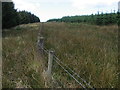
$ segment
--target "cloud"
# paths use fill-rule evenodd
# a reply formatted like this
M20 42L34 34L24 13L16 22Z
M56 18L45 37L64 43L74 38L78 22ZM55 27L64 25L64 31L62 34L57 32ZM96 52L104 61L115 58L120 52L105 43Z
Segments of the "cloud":
M66 5L63 5L70 2L69 0L13 0L13 1L15 4L15 8L19 9L17 10L22 10L31 11L29 12L33 13L38 16L41 20L41 21L45 21L51 18L56 18L61 17L66 14L63 13L66 13L65 8L66 10Z
M39 10L40 4L36 3L31 3L30 1L32 0L12 0L15 4L15 8L18 10L25 10L30 12L38 16L39 16Z
M0 2L12 2L12 0L0 0Z
M100 8L104 8L106 6L109 7L107 6L112 6L114 2L115 3L118 3L119 0L71 0L73 7L80 9L87 9L96 7L98 5L99 8L101 6L99 5L103 6L104 5L104 7L103 7Z
M18 8L18 10L24 10L29 11L34 14L38 16L41 20L41 21L45 21L52 18L60 18L64 16L68 16L69 14L69 16L78 15L84 15L88 14L97 13L98 9L100 11L104 11L104 12L113 10L113 9L117 10L118 1L120 0L13 0L13 1L15 4L15 8Z
M29 0L13 0L13 1L15 4L15 8L18 8L18 10L29 10L27 11L31 10L36 9L36 8L35 4L29 2Z
M25 2L34 3L32 4L37 3L46 4L47 3L52 4L65 3L70 2L70 0L20 0L18 1L21 2L21 1ZM17 2L18 0L12 0Z

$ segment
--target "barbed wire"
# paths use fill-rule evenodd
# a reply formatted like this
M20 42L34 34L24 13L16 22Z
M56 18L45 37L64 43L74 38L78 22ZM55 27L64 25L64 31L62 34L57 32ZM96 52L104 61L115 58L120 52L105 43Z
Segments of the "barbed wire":
M56 60L55 60L61 67L64 71L70 75L78 84L84 88L86 88L83 84L78 81L72 74L67 71L69 70L67 70Z
M62 62L55 54L53 55L55 59L56 62L62 67L63 70L66 72L76 81L77 83L80 84L80 86L82 86L83 88L85 88L86 84L89 88L92 88L94 90L93 87L88 83L81 77L75 72L72 69ZM67 69L65 69L65 67L68 68L71 72L74 73L74 75L76 75L79 79L81 79L85 84L84 86L81 82L78 81ZM46 54L49 54L49 50L46 49L46 48L42 48L42 49ZM62 63L60 64L60 63ZM63 64L61 65L61 64ZM64 66L66 66L64 67Z
M62 62L55 54L53 56L55 58L55 60L61 67L64 71L67 72L79 85L82 86L83 88L85 88L86 84L89 88L92 88L94 90L93 87L88 83L81 77L75 72L72 69ZM65 67L68 68L72 73L74 73L74 75L76 75L80 80L82 80L85 84L84 86L81 82L78 81L67 69L65 69ZM49 54L49 50L44 47L44 48L41 48L41 46L38 44L38 47L40 47L40 50L43 50L44 53ZM62 63L60 64L60 63ZM63 64L61 65L61 64Z
M60 60L55 54L53 55L54 58L52 59L55 60L55 62L83 88L86 89L86 86L94 90L96 90L80 76L69 67ZM39 44L39 42L37 43L38 44L39 50L42 50L43 52L48 55L49 54L49 50L44 47L41 47L41 44ZM85 85L83 85L83 83L82 83L80 81L75 78L75 74L81 81L84 82ZM40 29L39 35L40 35L40 33L42 33L43 23L42 23L42 27ZM67 70L68 69L74 74L72 74ZM67 69L65 69L65 66ZM60 64L60 63L62 63ZM39 41L39 40L38 40ZM62 64L62 65L61 65ZM73 76L74 75L74 76Z
M86 84L88 87L93 88L89 83L88 83L81 77L69 67L65 64L63 64L63 63L55 54L54 56L55 58L60 61L60 63L64 65L66 67L73 73Z
M46 54L50 53L48 52L50 51L45 48L43 48L43 50Z

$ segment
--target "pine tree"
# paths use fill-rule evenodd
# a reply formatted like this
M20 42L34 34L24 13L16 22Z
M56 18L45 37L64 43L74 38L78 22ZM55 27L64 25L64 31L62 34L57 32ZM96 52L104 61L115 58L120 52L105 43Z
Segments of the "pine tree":
M2 2L2 28L9 28L15 26L19 24L18 20L17 22L18 16L17 12L14 8L14 6L13 2Z

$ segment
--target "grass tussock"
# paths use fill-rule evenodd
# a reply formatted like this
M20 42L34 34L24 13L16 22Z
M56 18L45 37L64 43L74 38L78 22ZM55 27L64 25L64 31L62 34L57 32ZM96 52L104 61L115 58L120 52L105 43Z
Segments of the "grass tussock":
M44 25L44 29L43 34L45 38L45 45L48 49L53 48L55 51L56 55L58 55L59 59L66 64L72 69L76 72L88 82L93 86L97 88L114 88L118 87L117 83L118 83L117 63L118 57L118 29L117 25L105 26L100 26L83 24L75 23L58 23L52 22L54 23L49 22L51 23L45 23ZM78 87L78 86L69 76L66 78L65 79L66 75L63 70L60 69L60 67L57 67L54 73L57 73L55 74L56 76L55 77L59 79L68 87Z
M36 49L37 45L36 43L37 41L37 37L40 24L38 23L34 23L36 24L21 25L14 28L12 28L9 30L4 30L3 33L2 45L3 49L2 51L3 67L3 74L2 79L3 77L2 83L3 81L2 86L4 88L40 88L44 87L44 81L41 76L42 70L42 64L40 58L38 57L37 48Z

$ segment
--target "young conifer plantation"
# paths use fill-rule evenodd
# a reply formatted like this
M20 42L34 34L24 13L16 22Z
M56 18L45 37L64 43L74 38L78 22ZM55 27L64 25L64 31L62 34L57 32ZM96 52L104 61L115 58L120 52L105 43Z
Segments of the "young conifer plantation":
M65 22L78 23L82 23L80 22L85 23L99 25L104 25L117 24L118 22L119 16L119 12L115 12L115 9L114 12L108 13L102 13L104 12L100 13L98 12L97 14L93 15L94 14L89 15L75 16L67 16L63 17L60 19L51 19L46 22L53 22L51 21L60 22Z

